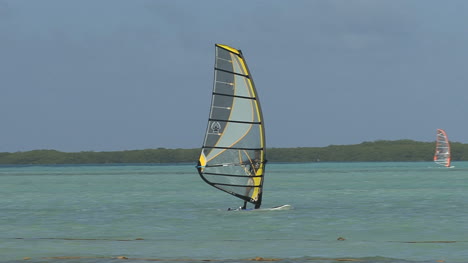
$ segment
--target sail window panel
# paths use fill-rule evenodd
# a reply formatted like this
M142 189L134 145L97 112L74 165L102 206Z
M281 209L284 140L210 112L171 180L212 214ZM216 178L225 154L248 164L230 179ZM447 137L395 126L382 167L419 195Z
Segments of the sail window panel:
M261 162L260 158L265 155L262 150L238 150L231 149L218 152L216 158L208 162L207 166L203 169L203 177L211 184L228 192L236 193L238 195L244 196L248 198L252 197L253 193L258 192L258 187L261 187L261 178L252 176L256 175L261 166ZM232 160L236 160L234 164Z
M251 196L255 188L256 187L239 187L223 185L218 185L215 187L219 187L219 188L228 192L232 192L245 197L247 198Z
M258 114L257 105L256 101L247 98L243 98L233 97L215 94L213 95L212 106L210 117L212 119L217 119L244 122L258 122L259 120Z
M209 121L208 126L206 134L204 143L204 147L215 147L218 143L218 141L223 133L225 127L226 127L225 123L221 122Z
M216 70L215 73L215 79L214 92L217 93L229 95L234 95L234 91L235 85L234 79L235 79L233 74L227 72Z
M236 75L234 78L235 84L234 94L237 96L248 97L252 97L253 99L254 95L252 93L252 89L251 84L249 79L245 77Z
M206 136L205 138L204 147L208 148L213 147L218 147L225 148L229 147L244 148L261 148L260 142L258 139L261 134L261 126L258 124L236 123L230 123L219 121L210 121L208 125ZM225 128L229 125L229 129Z
M244 149L258 149L263 147L258 139L261 135L261 130L262 128L260 124L232 123L230 123L219 121L209 121L208 127L203 147L208 148L218 147L219 148L227 148L232 147ZM209 160L218 152L213 149L213 151L209 153L205 153L205 154ZM229 129L225 129L229 124Z
M221 95L214 95L212 108L210 116L211 119L224 120L236 121L243 122L259 122L258 113L255 102L249 99L228 97Z
M222 120L226 120L244 122L259 122L259 113L257 109L257 101L246 98L240 98L221 95L215 94L212 100L212 106L210 116L211 119Z
M225 148L229 147L244 148L261 148L260 142L258 139L261 133L261 128L259 124L233 123L229 123L218 121L211 121L210 126L208 130L208 135L205 142L204 147L220 147Z
M223 188L226 188L228 184L236 187L232 189L235 189L239 191L239 193L245 194L245 188L254 186L254 181L252 177L248 176L248 171L243 171L248 169L248 166L243 167L239 166L233 166L230 168L237 168L238 171L233 171L236 169L227 169L230 167L222 167L226 169L223 169L215 167L209 167L205 168L203 175L206 180L213 184L221 184ZM225 172L230 172L234 174L243 173L241 174L245 176L229 176L221 175L227 173ZM240 189L244 187L244 190Z
M225 163L224 166L205 167L204 171L203 171L205 178L212 182L225 183L227 179L237 182L234 184L244 184L248 180L250 175L248 169L249 169L247 165L241 165L237 163L233 164L234 163Z
M212 106L210 118L220 120L229 120L230 118L231 112L233 108L234 101L234 97L219 95L213 95L212 104Z
M211 182L209 183L224 185L219 187L227 187L227 185L231 185L237 187L244 187L244 188L248 186L253 185L250 181L252 181L252 178L247 177L249 176L242 177L228 176L216 175L208 173L204 173L203 175L207 181ZM244 191L241 192L245 192L245 189Z
M237 195L242 196L246 199L250 199L250 197L254 191L257 187L240 187L225 185L214 185L217 187L227 192L236 194Z
M216 63L215 68L220 70L230 72L234 72L233 67L232 61L230 56L229 56L225 58L223 57L217 57L216 59Z
M232 95L245 97L254 98L253 90L252 85L250 79L244 76L237 75L227 72L217 70L215 74L215 79L214 92L221 94Z
M225 71L243 75L248 75L247 69L245 65L245 61L240 57L237 55L223 49L218 48L217 51L218 50L215 63L215 68L218 69Z
M244 60L239 57L235 55L231 55L232 61L232 66L234 73L244 75L249 75L247 71L246 65Z
M234 92L234 84L229 82L217 82L215 85L214 92L220 94L224 94L228 96L232 96L235 95Z
M222 48L217 47L216 49L216 53L215 68L219 68L220 69L229 71L233 71L232 60L231 55L232 53Z
M228 140L222 140L217 144L223 147L227 147L246 148L250 149L251 148L259 148L263 147L259 144L262 142L258 139L261 133L261 128L259 124L253 124L233 123L229 123L230 127L226 133L230 136L232 130L232 134L236 134L235 138Z
M252 125L251 129L250 129L249 133L245 134L245 136L241 140L236 143L236 146L240 148L262 148L261 141L257 140L261 135L261 129L260 125Z
M258 119L258 114L257 110L256 101L254 100L243 98L239 98L235 97L233 100L233 103L230 116L229 119L233 121L252 122L257 122L259 118Z
M255 187L239 187L221 186L220 188L228 192L233 192L243 196L248 197L252 195L254 188Z
M238 177L234 176L225 176L221 175L211 174L214 170L220 173L225 172L233 172L232 170L219 168L215 169L211 168L206 168L205 172L203 176L206 180L215 186L225 191L234 193L241 196L250 197L255 189L261 186L261 181L253 179L255 177L245 176ZM247 170L249 169L248 166L241 167L237 166L237 168L241 168L244 170L240 170L239 169L240 173L248 174Z
M249 168L256 163L262 162L261 158L263 157L262 152L264 151L260 148L254 149L222 149L216 148L207 153L209 149L205 149L205 154L207 157L207 166L204 172L211 173L216 173L238 175L249 175Z
M217 54L215 64L215 68L226 71L231 72L238 74L244 75L248 75L247 69L245 65L245 61L240 57L237 55L223 49L218 48L217 50Z

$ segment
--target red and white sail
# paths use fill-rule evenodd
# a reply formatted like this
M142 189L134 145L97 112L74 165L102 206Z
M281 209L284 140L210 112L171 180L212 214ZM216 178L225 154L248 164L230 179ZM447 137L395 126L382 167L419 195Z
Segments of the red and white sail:
M434 162L439 165L445 166L446 167L450 167L451 163L451 157L450 144L447 135L445 131L441 129L437 129L436 146L436 148L434 156Z

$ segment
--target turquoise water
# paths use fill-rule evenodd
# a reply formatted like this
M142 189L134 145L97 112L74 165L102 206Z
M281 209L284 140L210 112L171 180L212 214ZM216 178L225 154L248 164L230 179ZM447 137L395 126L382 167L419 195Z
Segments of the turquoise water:
M87 166L0 166L0 262L116 262L121 255L129 258L124 262L153 262L157 259L163 261L201 262L206 259L222 262L240 262L257 257L280 259L280 262L335 262L339 259L351 259L361 262L468 262L468 162L455 162L452 169L436 167L434 163L419 162L415 163L334 163L268 164L263 207L269 207L286 204L294 205L295 209L287 211L245 212L227 212L227 208L242 205L238 200L205 184L199 177L193 165L111 165ZM336 240L343 236L344 241Z

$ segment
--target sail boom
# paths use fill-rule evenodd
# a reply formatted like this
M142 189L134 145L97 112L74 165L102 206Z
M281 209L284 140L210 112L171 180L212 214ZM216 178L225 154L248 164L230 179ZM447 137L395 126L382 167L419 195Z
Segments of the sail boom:
M225 163L221 164L207 165L203 166L204 167L219 167L236 166L241 166L250 165L247 163ZM262 164L266 163L266 161L264 162L257 162L257 164Z
M213 185L218 186L222 186L237 187L245 187L243 188L250 187L252 188L257 187L261 187L261 185L235 185L231 184L219 183L213 183Z
M252 175L254 176L250 175L240 175L228 174L214 173L206 172L203 174L210 175L220 176L235 177L239 177L243 178L248 177L246 178L251 177L260 177L262 176Z

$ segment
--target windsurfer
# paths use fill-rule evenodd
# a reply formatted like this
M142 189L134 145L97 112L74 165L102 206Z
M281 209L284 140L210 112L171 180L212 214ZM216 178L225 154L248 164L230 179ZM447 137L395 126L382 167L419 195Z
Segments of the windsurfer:
M260 160L258 159L254 159L250 164L249 170L250 176L255 176L257 171L260 166Z
M249 170L248 168L249 174L249 176L247 184L250 186L246 188L246 192L245 194L246 196L250 196L251 194L250 192L255 185L255 181L254 181L253 177L257 175L257 172L260 167L260 165L261 163L259 158L260 152L258 151L255 152L255 157L254 159L249 161L248 163L249 165ZM245 210L247 205L247 201L245 201L243 207L241 208Z

